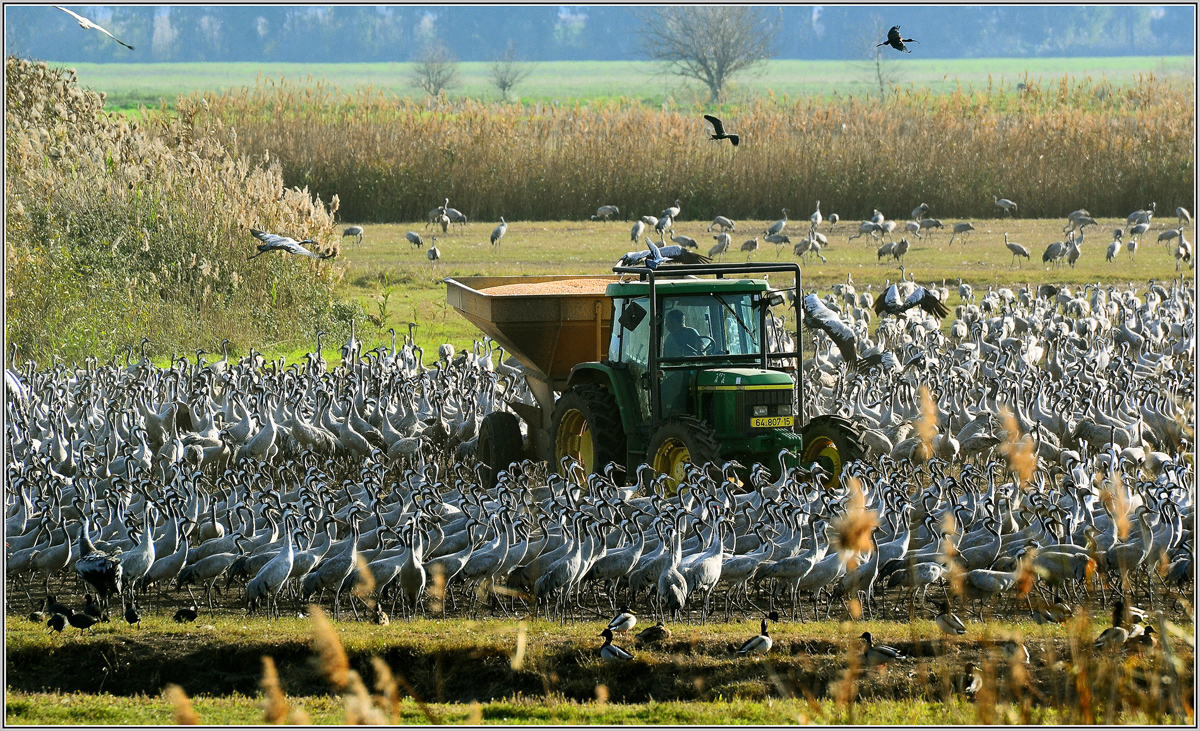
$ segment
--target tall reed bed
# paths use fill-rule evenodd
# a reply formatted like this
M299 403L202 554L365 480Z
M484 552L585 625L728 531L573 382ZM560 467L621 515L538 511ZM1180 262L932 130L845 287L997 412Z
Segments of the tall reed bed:
M281 167L264 155L236 157L228 150L235 135L218 119L200 120L186 100L176 115L160 115L149 121L131 121L104 113L102 96L79 87L72 71L9 56L6 60L6 336L25 358L45 359L54 354L71 362L92 354L103 358L148 336L152 354L189 353L200 347L215 350L226 336L237 349L287 341L306 342L329 317L336 277L328 266L274 255L246 261L255 249L250 227L321 240L327 249L337 244L334 222L336 199L328 207L305 190L285 189Z
M1021 89L997 86L937 95L921 89L893 89L884 101L860 98L782 100L767 96L721 114L743 140L740 148L708 141L700 109L667 110L630 102L558 106L405 99L368 87L344 92L328 84L262 80L254 86L202 97L208 106L196 119L236 127L238 154L255 158L267 152L280 160L287 184L307 187L325 197L338 194L346 220L378 222L420 220L445 197L474 220L584 218L600 204L617 204L625 217L657 211L678 197L685 217L706 218L718 213L737 218L773 218L783 206L807 215L817 200L846 219L868 218L873 207L900 218L922 200L941 218L995 215L992 195L1017 200L1021 217L1058 217L1083 206L1096 216L1124 215L1157 200L1161 210L1192 203L1195 84L1167 85L1148 75L1125 87L1065 77L1043 86L1030 81Z

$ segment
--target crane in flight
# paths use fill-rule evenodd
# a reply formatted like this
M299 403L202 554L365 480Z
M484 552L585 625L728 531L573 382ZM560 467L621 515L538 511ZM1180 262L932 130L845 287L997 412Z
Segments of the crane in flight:
M134 47L116 38L111 32L87 18L79 15L61 6L53 6L75 18L81 28L86 29L93 29L101 32L107 35L121 45L133 51Z

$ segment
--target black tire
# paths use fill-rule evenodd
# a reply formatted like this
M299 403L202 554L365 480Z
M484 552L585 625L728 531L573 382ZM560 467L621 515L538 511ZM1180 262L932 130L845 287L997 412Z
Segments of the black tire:
M513 413L496 411L486 415L480 424L476 452L477 461L486 467L482 472L484 490L495 486L499 473L515 462L520 462L524 455L523 441L518 418Z
M646 460L657 473L669 475L668 488L671 493L675 492L679 480L683 475L683 466L689 463L699 466L709 463L721 466L720 445L712 428L705 423L691 416L678 416L666 420L652 436L648 446Z
M848 419L834 415L823 415L812 418L801 430L803 445L800 462L805 467L815 462L831 475L826 487L835 488L840 485L841 472L846 464L862 459L867 451L866 445L862 442L857 429Z
M562 458L568 455L579 461L589 473L602 474L609 463L615 463L624 471L626 459L626 440L616 400L606 389L597 384L579 384L568 389L557 401L551 422L550 435L552 441L551 468L562 474Z

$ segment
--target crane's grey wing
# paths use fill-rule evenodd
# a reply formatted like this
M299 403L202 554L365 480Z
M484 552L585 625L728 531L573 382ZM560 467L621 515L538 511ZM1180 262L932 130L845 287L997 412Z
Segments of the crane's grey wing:
M285 247L287 242L294 242L294 240L289 238L254 229L251 229L251 233L254 237L275 248L281 248Z
M296 241L289 239L279 244L275 247L291 254L313 257L317 256L317 254L309 250Z
M649 250L643 250L641 251L632 251L625 254L618 262L618 266L634 266L649 257L651 253Z
M681 245L673 245L664 247L657 247L658 252L662 258L672 261L684 264L701 264L708 263L712 260L708 257L692 251Z
M718 118L712 115L707 115L707 114L702 117L713 126L715 134L720 135L724 135L723 125L722 121Z
M857 366L857 338L853 330L840 320L834 312L812 292L804 297L803 304L806 318L812 325L825 332L837 346L849 368L854 370Z

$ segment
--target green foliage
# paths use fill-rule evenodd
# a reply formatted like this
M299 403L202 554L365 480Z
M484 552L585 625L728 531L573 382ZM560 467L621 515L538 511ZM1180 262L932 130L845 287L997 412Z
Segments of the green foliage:
M225 336L239 346L293 340L327 319L336 279L329 266L273 255L247 262L246 254L254 251L248 229L254 227L331 242L324 250L337 248L333 219L338 201L327 207L302 189L284 190L280 167L261 154L256 164L236 155L236 136L219 122L198 122L195 110L186 101L176 114L149 121L128 120L102 112L103 96L78 87L74 72L12 57L6 59L6 198L7 338L27 357L46 360L52 353L69 360L91 355L104 357L146 335L154 355L214 346Z

